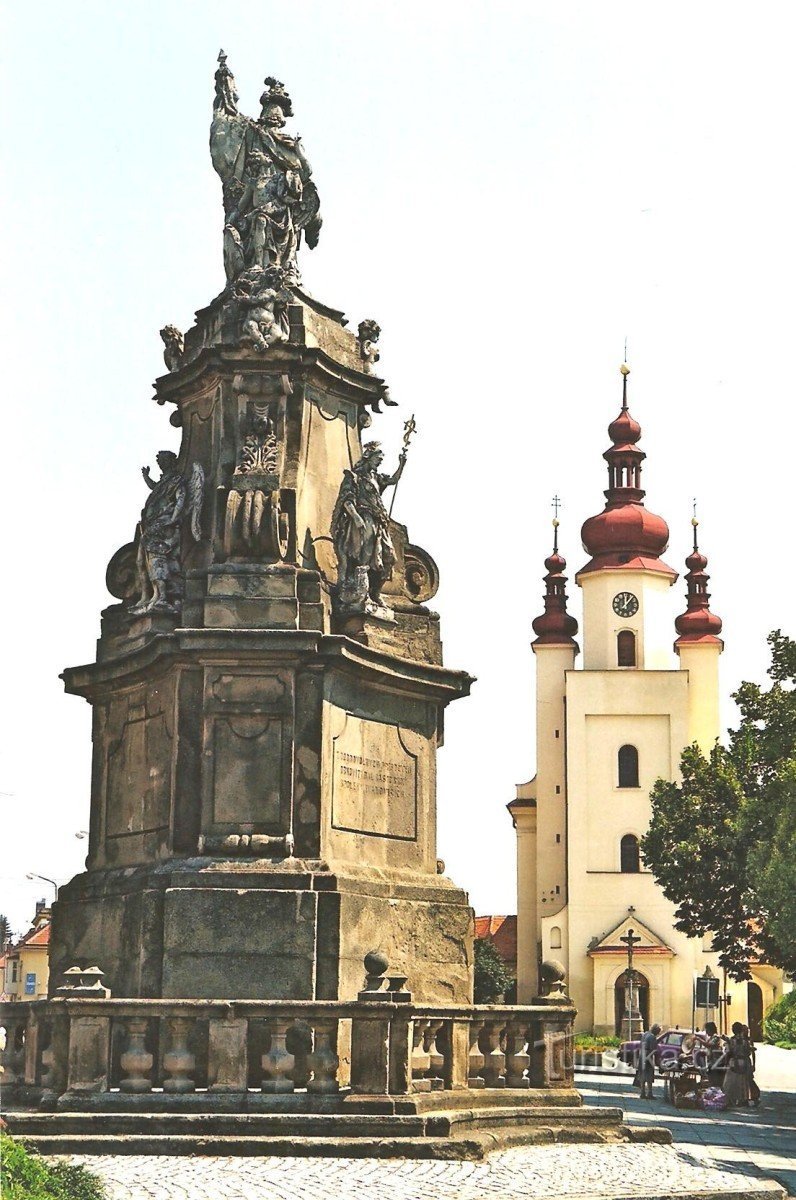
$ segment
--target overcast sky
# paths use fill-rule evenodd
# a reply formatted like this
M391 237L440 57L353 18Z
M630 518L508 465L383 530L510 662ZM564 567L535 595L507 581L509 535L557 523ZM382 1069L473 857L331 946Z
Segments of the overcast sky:
M702 547L709 556L714 608L725 620L724 725L735 719L729 695L741 679L764 679L769 629L794 632L793 475L796 82L793 5L666 2L499 3L145 2L130 4L41 2L6 6L2 64L5 462L3 755L0 775L5 831L0 907L21 930L47 885L25 881L26 870L64 881L82 866L89 807L90 709L62 692L58 672L94 656L107 560L131 536L146 493L139 469L179 436L152 400L151 381L164 371L158 329L168 321L184 329L223 285L220 188L207 148L216 55L223 45L239 85L242 110L255 116L265 74L286 81L321 198L324 223L319 248L300 257L306 287L321 300L382 324L382 364L398 407L376 420L372 431L396 457L403 421L414 411L418 429L395 512L441 565L440 611L447 664L479 676L471 697L449 708L439 773L439 852L480 913L515 911L514 835L504 806L534 770L532 618L540 612L553 494L563 496L561 543L572 575L584 561L579 526L602 507L608 423L619 408L623 341L629 341L631 411L642 424L648 506L671 524L670 562L678 571L689 548L692 496L698 496ZM671 590L672 619L685 608L682 579ZM571 610L579 616L579 588L570 583Z

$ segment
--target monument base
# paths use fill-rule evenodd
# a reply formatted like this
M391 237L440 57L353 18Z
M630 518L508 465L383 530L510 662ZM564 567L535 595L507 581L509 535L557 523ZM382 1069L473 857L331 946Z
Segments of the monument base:
M58 981L69 966L100 963L113 984L114 998L212 998L223 996L257 1000L353 1000L363 985L363 955L372 949L388 949L394 974L411 975L414 996L426 1003L468 1003L472 994L472 914L466 894L444 877L391 869L358 871L352 865L336 871L320 860L271 860L199 857L143 867L86 872L63 887L55 913L51 978ZM143 953L129 954L130 946L143 946Z

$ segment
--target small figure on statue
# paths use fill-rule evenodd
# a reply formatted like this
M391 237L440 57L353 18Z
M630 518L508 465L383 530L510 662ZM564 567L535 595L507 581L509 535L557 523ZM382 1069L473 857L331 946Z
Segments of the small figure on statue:
M350 470L346 470L332 517L331 534L338 561L337 604L341 613L350 614L364 613L392 620L393 612L382 603L381 589L391 577L396 556L389 530L389 516L381 496L388 486L397 485L406 463L406 449L401 451L398 468L394 474L388 475L378 472L384 457L379 442L365 444L361 460Z
M199 463L194 463L187 479L178 465L177 455L170 451L160 451L155 458L162 474L158 482L152 479L149 467L142 468L143 477L150 491L139 522L137 537L138 544L136 570L140 598L131 610L136 613L162 612L175 613L180 612L184 588L184 580L180 557L180 545L183 522L188 521L193 540L201 541L200 521L204 487L204 471Z

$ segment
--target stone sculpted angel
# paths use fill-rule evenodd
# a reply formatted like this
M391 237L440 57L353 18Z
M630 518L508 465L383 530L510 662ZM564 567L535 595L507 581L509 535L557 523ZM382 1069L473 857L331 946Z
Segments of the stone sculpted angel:
M170 451L161 451L155 456L162 475L157 482L151 478L149 467L143 467L142 473L150 492L141 515L138 530L138 547L136 567L140 598L131 611L136 613L159 612L179 613L184 591L184 580L180 559L180 545L183 523L188 523L193 540L200 541L202 536L200 522L204 488L204 471L199 463L194 463L187 478L178 464L177 455Z
M406 453L401 451L398 468L393 475L378 473L384 457L379 442L365 444L361 460L350 470L346 470L332 517L331 534L338 561L338 579L336 597L340 611L346 613L367 613L388 618L392 612L382 604L380 590L391 576L396 557L389 530L389 517L381 496L386 488L397 483L405 467Z

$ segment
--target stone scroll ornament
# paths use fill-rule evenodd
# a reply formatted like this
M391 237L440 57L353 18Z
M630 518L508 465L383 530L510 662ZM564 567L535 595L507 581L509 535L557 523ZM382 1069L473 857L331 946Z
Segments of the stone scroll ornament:
M260 98L261 112L257 120L238 113L238 93L233 75L221 50L215 75L215 94L210 139L211 159L223 183L224 223L224 262L228 288L233 286L246 271L281 268L286 287L301 282L296 257L303 237L311 249L317 245L321 224L318 193L311 177L311 168L298 137L284 133L285 120L293 115L292 101L283 84L269 75L265 81L266 89Z
M205 481L203 468L195 461L187 475L178 464L177 455L170 451L162 451L155 457L162 474L157 483L151 479L149 467L144 467L142 473L150 492L141 515L137 535L138 545L136 563L137 587L140 597L131 610L136 613L162 612L179 613L184 593L184 578L180 557L180 549L183 526L187 526L194 541L200 541L202 536L200 523Z
M351 469L345 472L331 521L331 535L338 562L338 579L334 594L337 610L342 615L367 614L389 620L395 615L381 600L381 589L391 577L396 558L389 528L389 515L382 498L383 491L400 480L407 458L407 442L400 453L398 468L394 474L388 475L378 472L384 458L379 442L370 442L364 446L361 460Z

